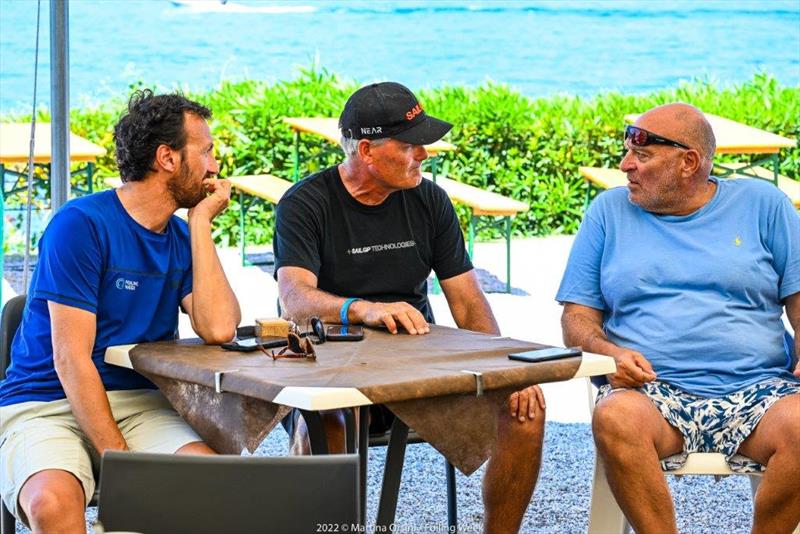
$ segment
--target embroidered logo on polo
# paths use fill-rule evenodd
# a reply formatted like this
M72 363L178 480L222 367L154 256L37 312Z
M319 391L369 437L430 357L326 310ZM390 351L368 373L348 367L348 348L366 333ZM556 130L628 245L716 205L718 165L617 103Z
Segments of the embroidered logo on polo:
M139 285L139 281L133 280L129 280L121 277L115 280L115 285L117 289L122 290L135 291Z
M404 241L392 243L380 244L362 247L354 247L347 250L347 254L352 255L371 253L378 253L386 251L416 247L416 242L412 240Z

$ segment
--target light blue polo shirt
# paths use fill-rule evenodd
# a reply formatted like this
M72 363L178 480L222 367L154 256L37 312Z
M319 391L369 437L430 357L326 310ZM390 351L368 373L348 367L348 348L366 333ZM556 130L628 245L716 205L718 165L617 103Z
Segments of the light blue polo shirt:
M105 364L104 357L106 346L173 339L177 328L179 303L192 289L191 249L187 224L173 215L163 233L155 233L140 225L127 213L114 190L110 190L69 201L50 221L39 244L39 259L35 269L21 323L11 347L11 363L5 380L0 383L0 406L29 401L48 401L64 398L65 394L54 367L48 300L96 314L96 334L91 357L107 391L156 387L151 382L133 370Z
M689 392L706 397L725 395L772 376L796 380L789 371L789 357L785 348L782 299L800 291L800 218L786 196L774 185L758 179L716 180L717 184L716 194L705 206L688 216L661 216L646 211L629 201L627 187L614 188L598 196L589 207L574 243L556 299L603 310L605 334L612 343L639 351L651 362L659 379Z

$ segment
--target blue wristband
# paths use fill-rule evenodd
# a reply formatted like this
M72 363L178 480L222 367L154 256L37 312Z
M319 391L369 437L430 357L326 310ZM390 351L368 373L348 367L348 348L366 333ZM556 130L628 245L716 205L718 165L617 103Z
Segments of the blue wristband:
M350 305L354 302L363 299L357 298L347 298L344 302L340 310L340 320L342 325L349 325L348 316L348 312Z

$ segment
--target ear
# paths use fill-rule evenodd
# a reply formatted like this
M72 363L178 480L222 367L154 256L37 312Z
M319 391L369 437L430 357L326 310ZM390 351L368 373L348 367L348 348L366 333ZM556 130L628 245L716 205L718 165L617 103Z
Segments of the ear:
M683 158L682 167L681 169L684 176L691 176L698 172L702 164L701 156L697 150L693 149L690 149L685 151Z
M178 168L180 163L180 155L179 151L175 151L165 144L160 144L157 149L154 162L157 169L162 169L173 174Z
M371 164L373 158L370 141L366 139L361 139L358 144L357 153L360 159L367 164Z

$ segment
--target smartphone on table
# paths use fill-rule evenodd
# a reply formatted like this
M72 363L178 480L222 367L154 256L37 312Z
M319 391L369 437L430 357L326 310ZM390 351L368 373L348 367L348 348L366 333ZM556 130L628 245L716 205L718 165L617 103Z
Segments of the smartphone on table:
M508 355L509 359L528 362L539 362L567 358L576 356L580 356L582 352L580 348L552 347L516 353L512 353Z
M358 341L363 339L364 335L363 327L359 325L330 325L326 327L325 336L326 340L331 341Z
M221 344L222 349L243 352L249 352L258 350L259 346L266 348L277 348L287 345L288 342L286 337L272 336L267 336L263 337L248 337L234 340L228 343Z

